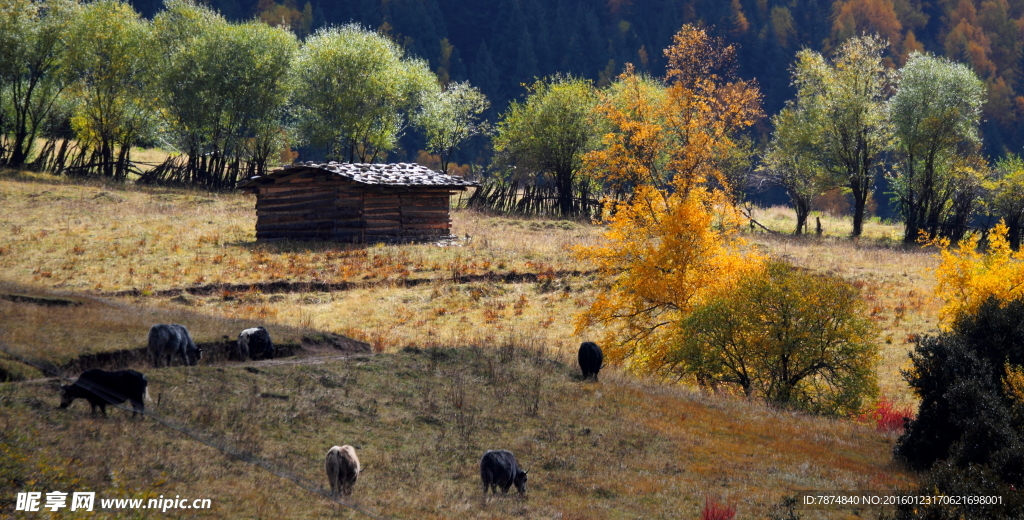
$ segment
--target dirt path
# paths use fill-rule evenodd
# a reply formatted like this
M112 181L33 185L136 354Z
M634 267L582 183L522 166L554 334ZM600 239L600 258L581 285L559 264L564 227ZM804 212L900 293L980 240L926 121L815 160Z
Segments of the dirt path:
M308 353L291 356L285 358L240 362L224 360L210 363L204 363L199 366L253 368L263 368L279 366L315 365L337 361L355 359L370 359L375 354L369 353L346 353L334 351L328 348L313 350L307 349ZM39 384L53 381L57 376L45 378L31 379L13 382L21 384ZM160 368L147 367L146 370L160 370Z
M144 293L150 296L167 297L188 294L195 296L206 296L230 293L243 293L255 291L266 294L349 291L356 289L386 286L398 286L411 287L436 283L440 280L457 283L491 282L514 283L536 283L545 273L519 272L512 271L505 273L466 274L455 277L445 276L438 278L398 278L372 281L354 282L343 281L339 282L302 282L282 281L229 284L225 283L163 289ZM135 289L100 293L98 296L119 298L128 297L140 297L144 295L143 290ZM559 270L552 273L554 278L578 277L595 274L597 270Z
M354 359L367 359L375 355L371 353L329 353L321 355L299 355L286 358L265 360L237 363L221 363L213 366L227 366L256 367L267 367L293 365L312 365L323 364L332 361Z

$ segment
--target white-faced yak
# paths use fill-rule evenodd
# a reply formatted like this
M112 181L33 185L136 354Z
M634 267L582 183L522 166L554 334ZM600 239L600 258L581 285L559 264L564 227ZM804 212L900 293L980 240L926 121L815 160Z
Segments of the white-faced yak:
M362 469L354 448L348 445L334 446L327 452L325 467L333 495L349 496L352 492L353 487Z
M243 330L238 338L239 359L244 360L249 357L254 360L261 359L273 359L275 351L268 331L263 327L256 327Z

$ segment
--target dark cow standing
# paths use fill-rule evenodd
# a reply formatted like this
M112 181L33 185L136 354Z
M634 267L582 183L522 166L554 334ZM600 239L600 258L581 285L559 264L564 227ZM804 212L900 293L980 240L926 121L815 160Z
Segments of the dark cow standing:
M163 358L166 362L166 366L171 366L171 359L176 356L180 358L183 364L191 366L196 365L202 356L202 349L198 348L185 327L177 324L156 324L151 327L148 337L148 351L154 367L159 367L159 361Z
M275 351L268 331L263 327L244 329L240 334L238 340L239 355L242 361L249 357L254 360L261 359L273 359Z
M585 342L580 345L578 356L578 360L584 379L592 377L597 381L599 372L603 364L603 354L600 348L594 342Z
M90 369L81 374L77 380L70 385L61 385L61 401L60 408L67 408L76 398L85 398L90 404L94 415L97 406L101 409L102 415L106 415L105 409L107 404L118 405L130 400L133 408L133 417L138 413L144 413L144 400L148 400L148 382L145 376L137 371L127 370L110 372L98 369Z
M495 495L498 487L506 494L513 484L521 495L526 492L527 472L520 468L513 454L506 450L490 450L485 453L480 462L480 470L485 496L490 488Z

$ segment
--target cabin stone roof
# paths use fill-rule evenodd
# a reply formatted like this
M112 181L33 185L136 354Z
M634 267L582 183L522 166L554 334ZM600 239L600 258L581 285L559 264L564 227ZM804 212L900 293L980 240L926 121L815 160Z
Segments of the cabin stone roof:
M463 188L480 185L475 182L466 180L462 177L444 174L418 164L410 163L340 163L332 161L327 163L305 162L297 163L272 172L264 176L254 176L238 184L240 188L252 187L272 182L276 179L296 173L300 170L323 170L348 179L359 184L383 186L425 186Z

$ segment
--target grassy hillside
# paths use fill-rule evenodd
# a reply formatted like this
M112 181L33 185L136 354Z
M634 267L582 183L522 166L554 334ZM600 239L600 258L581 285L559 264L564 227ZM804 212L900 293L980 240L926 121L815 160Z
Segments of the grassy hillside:
M554 350L571 351L583 338L573 337L573 316L591 303L597 278L571 256L570 247L599 240L600 228L582 223L501 218L462 211L453 213L453 233L471 238L443 248L435 244L361 247L309 242L257 244L254 237L254 198L250 195L68 183L51 176L0 173L0 201L8 211L0 215L0 270L7 281L67 291L85 291L113 300L169 310L187 309L201 314L331 331L371 343L377 351L393 352L401 348L493 343L505 334L528 331ZM866 228L866 236L857 242L848 241L849 220L822 216L825 236L796 238L760 232L749 236L751 246L808 268L836 272L863 287L881 331L883 366L879 369L883 392L904 403L910 400L900 375L912 335L934 330L939 303L931 297L933 280L929 270L938 264L931 252L897 245L898 226L873 221ZM793 228L791 212L775 209L759 212L756 217L772 229L787 232Z
M202 314L181 308L162 309L142 307L90 296L48 292L0 280L0 341L9 351L34 362L64 367L81 357L94 358L98 355L145 349L150 326L156 323L186 323L195 342L207 350L206 357L224 358L225 342L235 340L242 329L265 324L255 320L235 319ZM320 336L316 331L274 324L266 324L270 333L279 345L298 346L315 343ZM42 377L36 370L21 363L0 359L0 379ZM115 359L105 365L117 365ZM79 363L67 369L79 369Z
M860 424L774 411L754 403L705 395L648 382L610 370L596 383L579 381L575 367L520 338L497 348L428 349L358 357L314 357L255 363L146 370L155 411L325 486L322 457L330 445L356 445L365 468L353 499L363 507L390 518L636 518L697 518L706 495L737 505L738 518L764 518L770 507L794 489L882 489L910 482L910 477L890 463L891 438ZM32 489L94 489L102 497L141 497L172 496L211 498L215 508L186 518L288 518L335 517L338 507L256 467L231 459L153 421L131 421L127 412L114 410L108 419L90 417L84 401L60 411L52 383L6 384L0 404L4 415L0 446L7 456L0 464L0 501L11 501L19 482ZM529 472L529 498L481 500L477 462L483 451L496 448L511 449Z
M763 518L781 498L797 489L880 489L909 485L914 478L891 463L892 436L855 421L807 417L724 396L712 396L607 369L598 383L578 381L572 357L581 338L573 336L572 317L592 301L599 279L570 255L571 246L599 240L599 227L579 223L501 218L467 212L454 212L454 233L472 238L452 244L359 247L318 243L255 244L251 196L68 183L46 176L0 173L0 273L0 342L31 359L63 366L80 355L142 347L150 323L185 322L199 341L216 343L253 324L266 324L277 341L305 345L283 360L241 363L215 358L193 368L151 369L140 358L126 362L148 374L153 411L325 487L321 458L332 444L354 444L367 468L353 497L361 506L390 518L635 518L697 518L706 496L736 504L739 518ZM356 517L260 468L238 461L150 420L132 422L118 409L107 419L90 417L84 401L60 411L53 381L34 380L0 385L0 511L9 511L17 489L93 490L105 498L175 496L213 499L213 510L173 515L187 518ZM908 336L933 328L937 309L927 270L937 262L929 253L894 245L885 237L896 229L878 221L859 243L842 238L844 220L825 218L826 236L800 238L764 233L749 234L749 245L811 269L835 272L855 281L873 304L884 356L879 370L884 393L906 404L910 399L898 373L906 358ZM510 448L530 472L529 499L480 500L477 462L485 449ZM327 331L370 342L375 354L353 355L316 342ZM789 230L785 212L772 209L756 217L771 227ZM0 368L26 380L40 375L1 355ZM805 512L803 518L842 518L853 512Z

